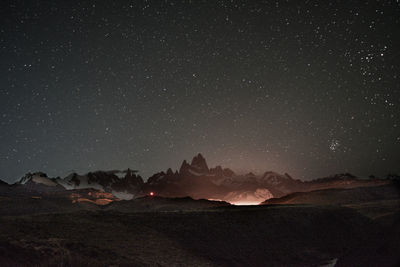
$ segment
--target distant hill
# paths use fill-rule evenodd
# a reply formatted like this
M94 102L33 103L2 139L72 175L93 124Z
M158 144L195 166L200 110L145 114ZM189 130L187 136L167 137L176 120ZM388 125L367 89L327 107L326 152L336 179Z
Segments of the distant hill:
M386 184L388 185L351 188L334 188L311 191L312 192L295 192L279 198L272 198L265 201L261 204L312 204L317 205L350 204L381 200L400 199L400 189L397 184Z

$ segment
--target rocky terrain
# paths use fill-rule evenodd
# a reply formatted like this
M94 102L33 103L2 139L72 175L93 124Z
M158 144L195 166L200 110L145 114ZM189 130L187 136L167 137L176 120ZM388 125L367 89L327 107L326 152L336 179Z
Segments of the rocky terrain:
M314 266L321 265L335 258L340 258L369 241L371 235L380 229L373 221L351 209L336 207L304 206L280 206L232 207L228 206L186 211L143 211L120 212L116 210L81 211L63 213L52 213L29 216L0 216L0 223L2 227L0 233L0 261L2 265L17 266L45 265L50 266L122 266L126 265L135 266L263 266L301 265Z

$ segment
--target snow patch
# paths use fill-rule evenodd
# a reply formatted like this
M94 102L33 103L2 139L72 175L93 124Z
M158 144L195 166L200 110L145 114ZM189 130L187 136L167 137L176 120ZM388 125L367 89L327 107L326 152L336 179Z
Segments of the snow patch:
M114 191L113 189L112 193L115 197L123 200L129 200L133 199L134 195L126 192L127 191L122 192Z
M37 176L33 176L31 180L36 183L39 184L43 184L49 186L57 186L57 183L56 183L50 179L45 177Z
M115 172L114 175L115 175L119 178L121 178L119 179L125 178L126 174L125 172Z
M338 260L338 258L335 258L331 260L325 264L320 266L321 267L334 267L336 264Z

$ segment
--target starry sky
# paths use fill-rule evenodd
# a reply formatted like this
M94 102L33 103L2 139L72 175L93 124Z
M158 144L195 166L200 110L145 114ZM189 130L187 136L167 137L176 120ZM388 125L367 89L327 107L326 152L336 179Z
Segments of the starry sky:
M178 168L183 159L190 159L200 151L211 166L222 165L236 171L261 173L267 170L287 172L296 178L307 180L347 171L359 176L378 175L400 172L400 36L400 5L398 1L252 1L245 0L127 1L42 1L2 0L0 6L0 179L13 182L29 171L43 171L52 176L63 176L74 170L81 173L101 169L138 169L144 178L169 167Z

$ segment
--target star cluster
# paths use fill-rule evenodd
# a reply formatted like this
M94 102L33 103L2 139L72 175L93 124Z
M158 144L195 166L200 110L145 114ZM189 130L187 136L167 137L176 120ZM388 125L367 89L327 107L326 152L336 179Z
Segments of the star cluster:
M64 175L72 170L83 172L99 169L138 169L144 177L169 167L177 168L184 158L189 159L198 152L203 153L211 165L221 164L237 171L262 172L268 170L287 172L297 178L310 179L346 171L363 176L399 172L400 144L400 85L399 81L400 65L400 6L398 1L364 1L360 2L338 1L205 1L51 1L1 1L0 32L0 179L14 181L27 171L42 170L51 175Z

